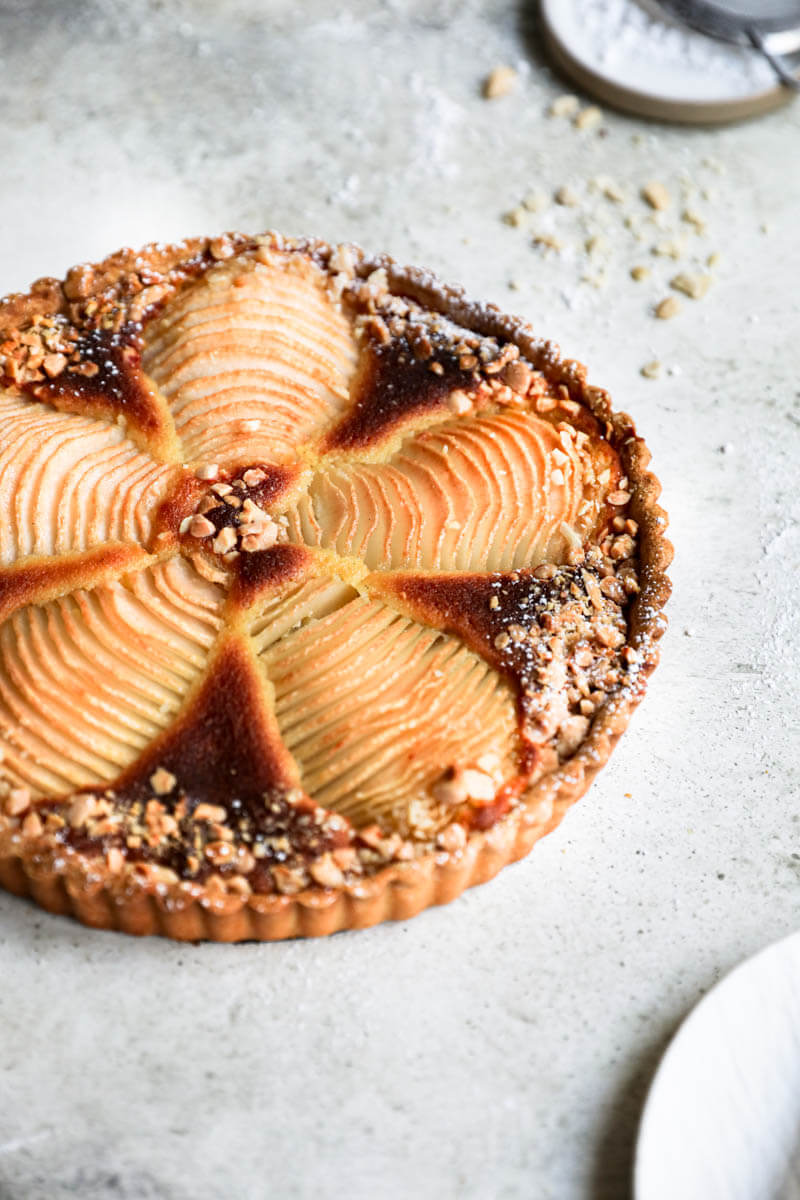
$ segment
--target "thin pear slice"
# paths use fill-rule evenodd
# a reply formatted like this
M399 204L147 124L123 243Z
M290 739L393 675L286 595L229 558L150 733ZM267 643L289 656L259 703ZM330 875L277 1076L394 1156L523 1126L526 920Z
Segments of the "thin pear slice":
M598 474L611 467L605 444L587 439L579 446L570 434L527 412L510 412L451 422L424 430L407 440L386 464L341 462L319 472L288 518L290 535L308 545L331 548L341 555L358 556L371 568L504 571L565 560L569 550L588 536L599 510Z
M175 558L91 591L78 591L43 605L20 609L0 627L0 746L4 772L36 793L57 794L110 780L135 759L156 735L170 724L190 687L204 670L220 625L224 597L221 590L200 577L186 560Z
M505 777L512 776L516 735L515 700L511 689L493 668L457 640L415 622L383 603L359 595L328 612L333 594L319 587L320 616L309 618L309 606L294 599L287 606L303 623L287 631L283 618L259 622L258 647L275 691L276 714L283 737L301 767L304 787L322 804L361 824L379 819L404 825L411 804L430 805L432 787L448 767L473 763L489 752L499 757Z
M5 393L0 395L0 427L5 431L0 448L0 566L30 555L52 555L86 550L112 542L130 542L146 546L151 536L153 519L175 470L141 453L125 435L124 428L78 415L55 412L47 406Z
M149 330L142 364L170 404L187 459L221 462L239 460L277 462L291 459L300 444L325 430L346 408L357 352L349 323L328 297L323 274L310 260L274 254L259 262L223 264L186 289Z

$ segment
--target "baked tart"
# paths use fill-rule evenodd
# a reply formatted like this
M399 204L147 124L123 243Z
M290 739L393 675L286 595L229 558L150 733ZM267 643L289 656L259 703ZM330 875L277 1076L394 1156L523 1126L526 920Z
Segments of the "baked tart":
M324 934L412 915L492 876L555 826L607 759L656 665L671 551L645 444L603 391L586 385L585 371L521 322L388 258L273 234L253 238L235 235L127 250L0 301L0 881L6 889L95 926L188 939L271 939Z

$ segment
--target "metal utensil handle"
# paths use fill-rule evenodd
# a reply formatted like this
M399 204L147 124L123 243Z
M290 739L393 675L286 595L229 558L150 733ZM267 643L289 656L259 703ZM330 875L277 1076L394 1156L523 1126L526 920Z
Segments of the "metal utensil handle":
M768 61L778 77L783 84L796 91L800 92L800 79L791 69L784 59L770 51L763 36L757 28L749 28L747 32L752 44Z

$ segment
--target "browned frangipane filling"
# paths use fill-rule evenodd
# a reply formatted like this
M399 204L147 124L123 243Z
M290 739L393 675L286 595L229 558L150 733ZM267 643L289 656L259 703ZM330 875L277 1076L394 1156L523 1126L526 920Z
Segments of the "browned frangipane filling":
M390 863L463 848L472 831L488 829L524 802L527 791L585 744L598 714L638 688L641 659L629 622L640 584L635 492L623 465L633 430L542 344L533 353L500 313L474 308L421 273L403 273L350 247L233 236L119 255L0 303L0 503L11 518L0 529L0 829L47 852L123 877L249 894L352 885Z

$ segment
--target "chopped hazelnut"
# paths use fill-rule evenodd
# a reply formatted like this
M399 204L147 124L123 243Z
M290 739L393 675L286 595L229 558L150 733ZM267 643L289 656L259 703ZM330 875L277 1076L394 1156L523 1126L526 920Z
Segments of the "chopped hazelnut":
M160 766L150 777L149 781L153 792L157 795L166 795L172 792L175 787L177 781L174 774Z
M7 815L12 816L19 816L29 808L31 803L31 794L29 788L22 786L17 787L12 787L9 791L5 801L4 808Z
M578 97L572 94L564 94L554 99L549 108L549 115L553 117L572 117L579 111L579 101Z
M675 317L681 310L680 302L673 296L668 296L659 303L655 310L655 314L659 319L666 320Z
M309 865L309 873L314 881L324 887L340 887L344 882L343 874L330 853L326 853Z
M451 853L455 853L465 846L467 839L466 829L458 822L453 822L438 833L437 838L437 844L443 849Z
M495 799L497 788L495 782L491 776L482 771L470 767L461 772L459 777L469 800L479 802L486 802Z
M483 94L486 99L495 99L509 94L515 87L517 80L517 71L509 65L501 65L494 68L484 80L483 89Z
M642 197L649 205L652 209L660 211L667 209L670 205L671 199L669 192L663 183L656 181L650 181L642 187L641 192Z
M701 299L707 292L711 284L711 276L706 274L696 274L682 273L672 278L670 286L692 299Z
M191 520L188 529L190 536L200 539L206 538L216 532L215 527L207 518L201 515L195 515Z

